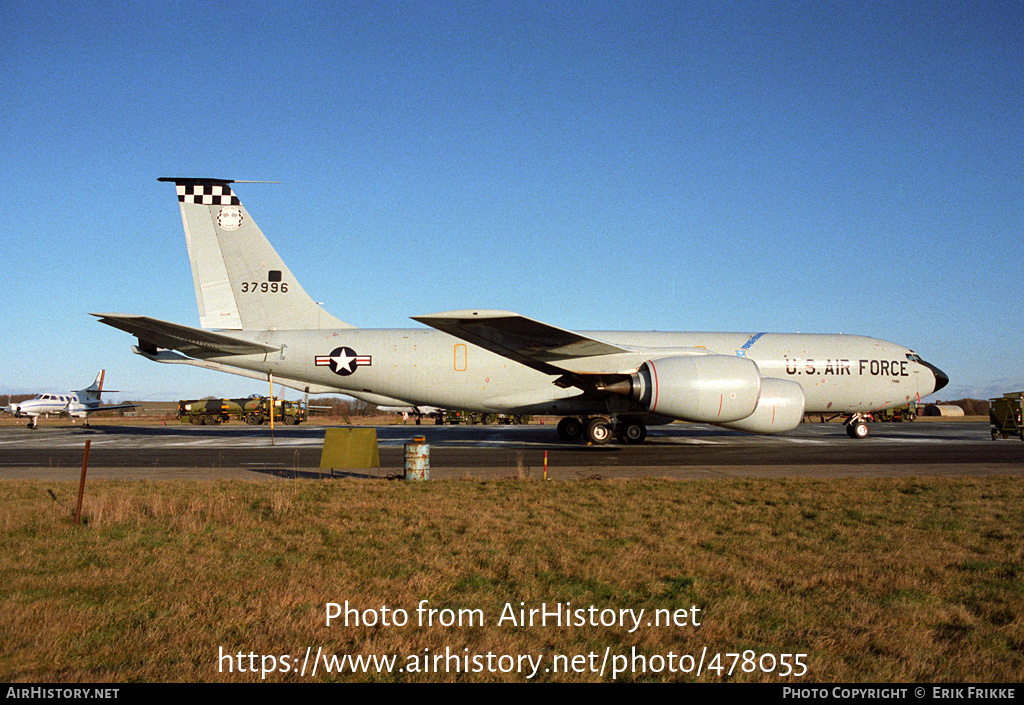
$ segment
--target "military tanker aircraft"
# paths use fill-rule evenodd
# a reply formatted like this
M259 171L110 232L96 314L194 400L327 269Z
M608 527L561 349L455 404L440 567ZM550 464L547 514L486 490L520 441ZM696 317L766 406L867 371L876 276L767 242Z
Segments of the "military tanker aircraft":
M942 371L902 345L868 337L828 334L596 331L571 331L509 311L468 309L412 317L424 328L359 329L332 316L307 294L242 205L231 184L244 182L223 179L166 177L158 180L175 184L192 270L201 329L138 315L92 313L104 323L127 332L139 339L133 351L156 362L197 366L275 381L308 393L342 393L381 406L430 406L509 414L562 415L557 431L562 438L603 444L616 437L630 444L644 441L648 426L679 420L708 423L752 433L782 433L796 428L806 412L843 416L851 438L868 436L867 418L871 412L901 405L939 390L950 381Z

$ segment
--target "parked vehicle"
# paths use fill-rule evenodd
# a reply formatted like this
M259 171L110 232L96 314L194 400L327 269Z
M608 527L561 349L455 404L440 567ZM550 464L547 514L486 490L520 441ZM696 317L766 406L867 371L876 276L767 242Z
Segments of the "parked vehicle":
M460 410L447 410L445 413L444 422L452 425L465 424L475 425L480 424L490 424L517 425L530 423L533 417L529 415L518 415L494 413L485 413Z
M213 399L183 400L179 401L177 417L180 421L200 425L225 423L232 419L243 420L252 426L270 422L270 397L256 396L241 399ZM296 402L274 399L274 421L294 425L306 420L307 410L302 402Z
M992 425L991 434L993 440L997 440L998 437L1007 438L1014 435L1024 441L1024 424L1022 424L1022 411L1024 411L1024 392L1013 392L998 398L990 399L990 421Z

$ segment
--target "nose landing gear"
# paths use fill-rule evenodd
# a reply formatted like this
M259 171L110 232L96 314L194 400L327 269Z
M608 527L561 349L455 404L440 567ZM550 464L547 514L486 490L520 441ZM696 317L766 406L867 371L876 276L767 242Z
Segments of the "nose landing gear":
M847 434L854 439L862 439L868 437L870 431L864 416L858 413L852 415L846 423Z

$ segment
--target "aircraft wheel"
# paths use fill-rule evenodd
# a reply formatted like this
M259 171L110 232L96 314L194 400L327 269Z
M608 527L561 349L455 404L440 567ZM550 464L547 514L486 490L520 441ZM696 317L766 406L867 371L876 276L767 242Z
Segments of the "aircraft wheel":
M647 435L646 425L639 421L627 421L622 426L619 436L624 443L631 444L638 444L643 443Z
M587 441L595 445L602 445L608 443L612 437L612 432L611 427L607 419L599 417L590 420L587 424L586 431L586 435Z
M869 428L865 422L858 421L847 425L847 432L850 437L856 439L861 439L866 438L869 434Z
M583 425L579 419L572 417L567 417L560 420L556 429L559 437L564 440L573 441L580 439L583 433Z

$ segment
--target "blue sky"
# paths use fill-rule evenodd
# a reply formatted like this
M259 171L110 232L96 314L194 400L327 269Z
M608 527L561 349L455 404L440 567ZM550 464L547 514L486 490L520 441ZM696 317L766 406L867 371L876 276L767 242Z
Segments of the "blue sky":
M102 368L122 397L168 399L263 392L259 382L201 370L157 365L129 353L132 337L96 322L88 312L136 313L198 326L192 282L173 188L157 176L279 180L279 185L238 185L236 192L307 290L342 320L364 327L415 327L410 315L465 308L506 308L565 328L835 332L870 335L906 344L950 374L946 399L1024 389L1021 238L1024 197L1024 6L1019 2L495 2L378 2L17 2L0 4L3 259L6 285L0 315L0 394L80 388Z

